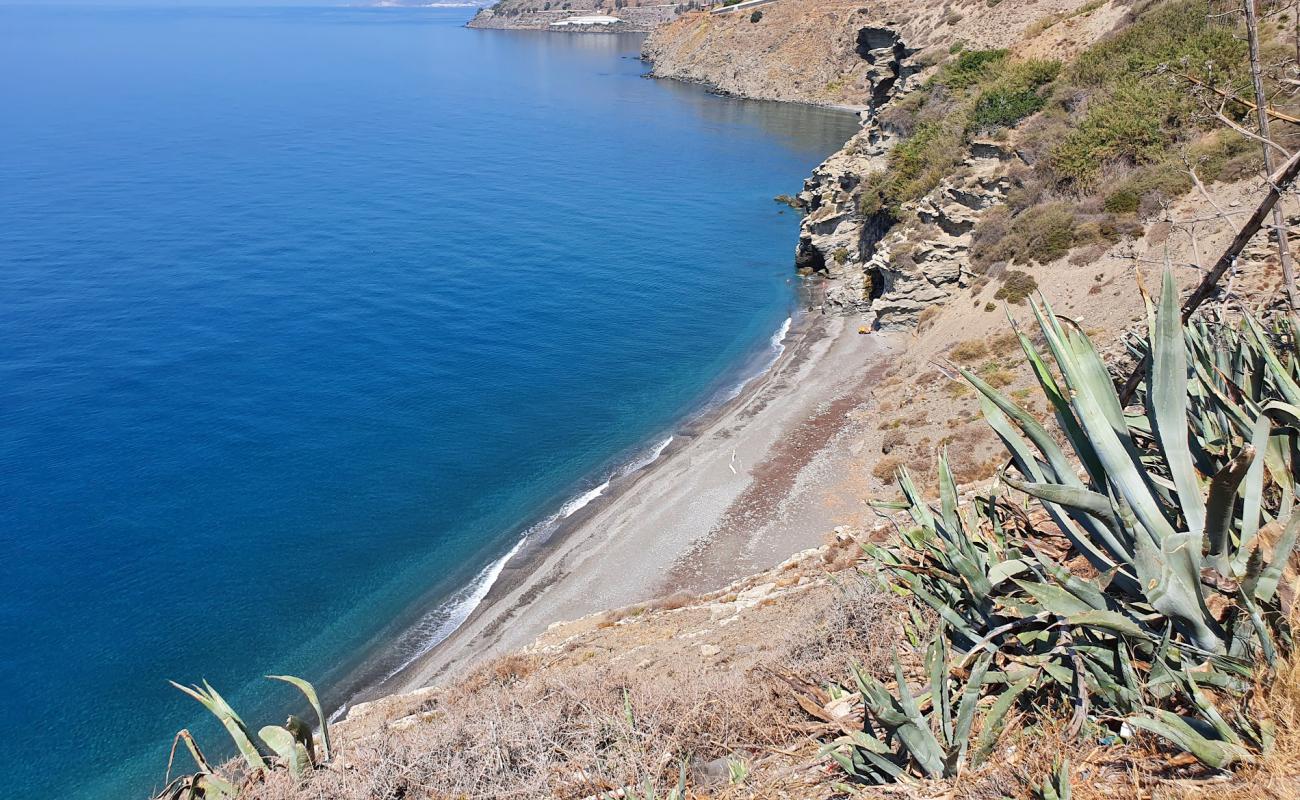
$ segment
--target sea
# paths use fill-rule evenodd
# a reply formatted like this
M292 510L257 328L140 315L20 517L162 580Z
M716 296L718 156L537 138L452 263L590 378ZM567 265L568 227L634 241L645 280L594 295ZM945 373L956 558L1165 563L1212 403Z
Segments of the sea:
M852 113L715 96L700 87L647 78L638 36L466 29L470 8L0 6L0 741L0 796L18 798L144 798L162 785L175 732L188 727L211 758L230 754L230 743L200 706L167 683L210 681L255 729L302 705L292 689L262 676L289 672L314 682L332 710L434 645L473 610L514 548L600 496L609 479L652 464L677 425L728 395L772 360L799 300L791 263L799 219L773 196L798 193L804 176L857 129Z

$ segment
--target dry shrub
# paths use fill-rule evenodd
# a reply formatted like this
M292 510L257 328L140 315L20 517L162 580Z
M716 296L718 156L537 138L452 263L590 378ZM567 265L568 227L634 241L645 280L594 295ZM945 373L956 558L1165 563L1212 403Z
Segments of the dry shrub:
M1014 382L1015 378L1015 374L1009 370L1000 368L994 368L982 373L982 376L987 383L995 388L1003 388Z
M905 463L904 459L897 456L887 456L878 460L872 468L872 475L886 484L892 484L896 479L896 473L901 466Z
M968 383L963 380L952 380L944 386L944 393L950 400L955 400L972 394L973 390Z
M982 358L988 354L989 350L988 343L981 339L972 339L957 343L950 351L949 355L953 360L961 362L970 362Z
M839 595L822 612L809 620L810 625L798 627L784 645L783 665L785 669L815 683L846 681L846 655L870 674L883 677L891 670L893 648L903 637L899 622L905 612L898 598L879 589L860 574L849 573L835 584Z
M464 688L469 691L476 691L489 687L504 687L525 678L533 672L536 667L536 661L534 657L521 654L509 654L490 661L469 673L464 682Z
M894 449L907 442L908 436L904 431L894 430L886 434L882 440L880 450L882 454L888 454Z
M776 623L765 622L755 636L761 642L747 664L720 669L693 658L672 658L667 666L643 667L597 659L578 664L510 658L491 663L424 704L417 716L373 734L339 739L340 763L299 783L280 771L242 795L242 800L367 800L382 798L470 798L488 800L614 796L622 787L653 785L659 797L675 784L682 763L697 777L716 758L739 756L754 766L754 785L768 785L816 754L814 749L796 759L781 752L806 745L805 718L778 672L817 682L842 677L850 659L879 674L888 663L892 644L898 640L899 603L850 570L830 588L768 601L781 607ZM692 788L698 793L704 779L692 777ZM597 639L587 643L598 649L607 644Z
M646 605L647 609L652 610L676 610L694 604L699 600L698 595L685 591L678 591L667 596L652 601Z
M1005 356L1014 352L1018 354L1021 350L1021 346L1019 338L1015 332L1011 331L1007 331L991 337L986 341L991 355L998 356Z

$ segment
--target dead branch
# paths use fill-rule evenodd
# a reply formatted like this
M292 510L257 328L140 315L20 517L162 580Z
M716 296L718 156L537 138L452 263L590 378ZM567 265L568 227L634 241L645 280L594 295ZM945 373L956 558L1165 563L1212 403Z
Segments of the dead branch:
M1189 75L1182 73L1174 72L1180 77L1196 85L1207 89L1232 102L1238 103L1253 111L1257 111L1258 107L1254 103L1206 83ZM1265 111L1270 118L1294 124L1300 124L1300 118L1286 114L1266 106Z

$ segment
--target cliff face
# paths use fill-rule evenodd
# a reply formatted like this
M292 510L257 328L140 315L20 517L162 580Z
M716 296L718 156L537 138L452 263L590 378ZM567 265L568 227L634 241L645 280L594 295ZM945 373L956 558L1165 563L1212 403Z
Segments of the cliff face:
M494 5L480 10L467 25L473 28L508 29L528 29L593 32L646 32L677 17L681 5L644 0L529 0L501 0ZM566 21L586 16L610 16L621 21L613 24L574 24Z
M872 118L860 133L818 167L806 181L798 200L806 211L796 252L796 265L802 274L827 277L824 304L835 309L872 315L882 327L900 327L915 324L924 308L946 301L955 290L969 286L973 276L967 259L977 216L1003 199L1008 189L1007 165L1015 156L994 141L975 146L959 172L943 180L939 186L915 206L915 219L900 225L886 208L864 213L858 187L862 176L884 168L892 137Z
M997 3L887 2L871 6L827 5L809 0L779 0L762 7L762 17L689 13L651 33L643 51L656 76L702 83L723 92L757 98L862 108L863 130L812 172L797 200L805 213L794 261L801 273L826 277L824 300L829 308L867 314L881 327L913 326L924 308L942 302L974 279L968 260L972 232L981 213L1003 200L1009 188L1008 173L1017 159L1011 147L995 142L975 142L963 164L926 196L900 210L878 209L863 200L861 184L865 176L887 169L889 151L899 138L880 112L919 86L954 49L1013 48L1031 57L1067 57L1108 32L1124 13L1119 6L1089 6L1082 0L1003 0Z
M894 78L869 59L869 54L901 43L887 29L868 22L867 10L850 7L828 7L805 0L779 0L746 13L716 15L695 11L653 32L642 51L657 76L704 84L726 93L755 98L863 107ZM751 21L756 13L762 13L757 22Z

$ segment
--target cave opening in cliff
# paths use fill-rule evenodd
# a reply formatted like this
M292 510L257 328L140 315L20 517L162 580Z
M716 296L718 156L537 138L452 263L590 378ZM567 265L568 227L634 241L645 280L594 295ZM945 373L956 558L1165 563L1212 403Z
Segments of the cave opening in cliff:
M867 270L868 295L869 299L873 301L883 296L885 289L885 278L883 273L879 268L873 267Z

